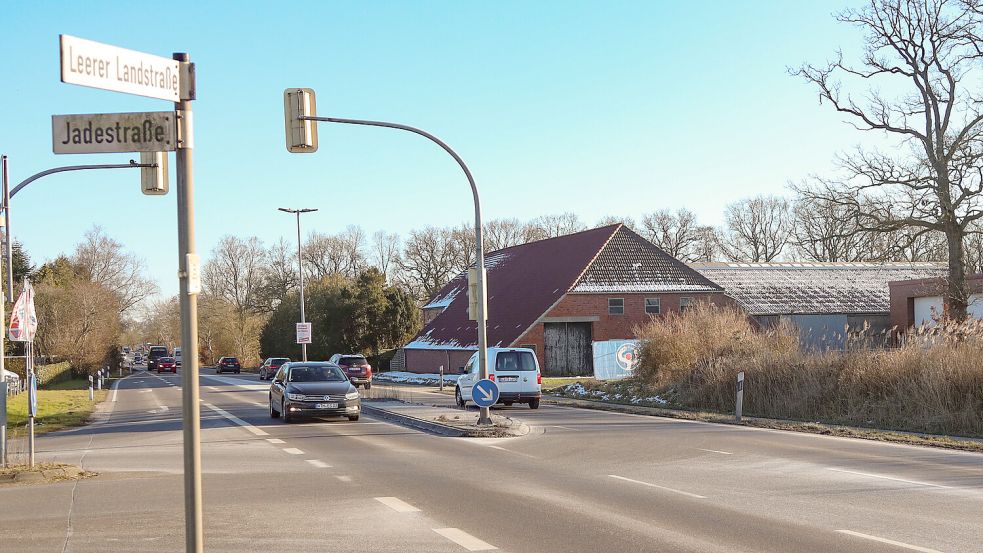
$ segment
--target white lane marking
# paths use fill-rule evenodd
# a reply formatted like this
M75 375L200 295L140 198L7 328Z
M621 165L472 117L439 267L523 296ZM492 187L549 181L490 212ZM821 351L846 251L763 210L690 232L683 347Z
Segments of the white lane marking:
M331 468L331 465L328 464L322 461L314 459L309 459L305 461L317 468Z
M734 453L717 450L700 448L695 448L701 451L710 452L726 455L731 455Z
M419 512L419 509L395 497L375 497L374 499L387 506L397 512Z
M525 453L507 449L499 446L493 445L488 445L487 447L494 449L503 451L530 458L534 459L538 459L538 457Z
M946 489L950 489L950 486L911 480L889 476L842 469L831 467L827 467L827 470L844 473L857 475L887 480L900 482L917 485Z
M202 405L214 411L223 417L246 429L248 431L257 436L267 436L268 433L254 426L243 420L220 408L208 403L202 402Z
M272 444L281 444L285 443L285 441L281 439L273 438L268 438L265 440Z
M433 529L433 531L465 548L469 551L478 551L497 550L498 548L471 535L457 528L442 528L438 529Z
M266 407L269 405L266 403L258 402L254 402L253 405L262 407Z
M578 431L578 429L575 429L570 427L559 425L548 425L546 426L556 428L573 431Z
M293 455L301 455L305 453L301 450L296 448L283 448L282 450L287 453Z
M340 475L336 476L336 478L344 482L351 482L352 480L353 479L349 476L345 475Z
M701 499L706 499L706 497L701 495L675 489L663 486L615 475L609 474L608 476L612 478L628 482L655 488L679 494L690 497Z
M860 538L887 544L914 551L917 551L923 553L941 553L939 550L932 549L913 545L897 541L879 537L849 530L839 529L836 532Z

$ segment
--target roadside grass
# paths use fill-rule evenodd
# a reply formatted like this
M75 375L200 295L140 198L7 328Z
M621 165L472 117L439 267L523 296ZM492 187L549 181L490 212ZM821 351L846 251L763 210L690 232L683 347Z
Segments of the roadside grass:
M583 376L579 377L542 377L542 392L550 392L554 390L571 384L580 383L589 386L600 382L591 377Z
M93 402L88 399L88 380L82 377L58 382L39 390L37 399L38 411L35 427L36 434L41 434L81 425L86 422L97 404L106 399L109 390L95 390ZM7 398L8 427L11 432L11 437L17 436L27 424L27 392Z

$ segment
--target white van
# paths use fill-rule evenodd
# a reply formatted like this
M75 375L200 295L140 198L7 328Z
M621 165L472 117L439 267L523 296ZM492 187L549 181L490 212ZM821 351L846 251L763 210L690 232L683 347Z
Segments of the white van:
M488 378L496 382L500 391L498 403L510 406L514 403L527 403L533 410L540 406L542 377L535 352L527 348L488 348ZM469 360L457 382L455 396L458 406L463 407L472 400L472 390L475 383L479 381L477 351Z
M174 349L174 353L175 363L177 367L181 367L182 361L182 357L181 348L179 347L175 347Z

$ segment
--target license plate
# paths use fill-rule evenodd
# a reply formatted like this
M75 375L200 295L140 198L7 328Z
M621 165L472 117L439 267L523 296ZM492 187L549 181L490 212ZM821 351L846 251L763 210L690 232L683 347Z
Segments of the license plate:
M518 380L518 376L502 376L498 379L502 382L517 382Z
M338 403L319 403L315 405L315 408L320 409L337 409L338 407Z

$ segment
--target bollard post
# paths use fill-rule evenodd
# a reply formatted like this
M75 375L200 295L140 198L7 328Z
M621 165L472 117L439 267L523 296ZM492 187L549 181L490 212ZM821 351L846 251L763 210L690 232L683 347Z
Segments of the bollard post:
M439 369L439 390L443 392L444 386L444 367L442 364Z
M88 379L89 381L88 392L89 390L89 396L90 402L94 400L93 380L93 376L89 375Z
M743 371L738 373L737 381L736 410L736 422L741 424L742 420L743 395L744 391L744 378L745 376Z
M103 382L102 377L102 373L101 369L100 369L97 374L98 374L98 380L97 382L98 390L102 390L102 384Z

